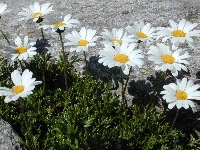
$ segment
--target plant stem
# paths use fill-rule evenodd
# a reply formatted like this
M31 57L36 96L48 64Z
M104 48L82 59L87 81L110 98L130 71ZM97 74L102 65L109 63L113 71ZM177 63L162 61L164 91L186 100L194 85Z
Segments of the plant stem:
M63 111L65 110L68 104L68 91L67 76L67 63L66 65L67 62L65 50L63 41L61 32L59 32L59 35L62 48L61 50L63 62L64 64L64 76L65 80L66 92L66 100L65 105Z
M44 46L43 59L43 91L45 94L46 88L46 79L45 75L46 69L46 53L45 49L46 47L44 35L43 28L41 28L42 38L43 38Z
M162 142L168 138L170 134L170 133L172 130L178 117L179 111L179 110L178 108L175 116L171 127L169 132L166 137L162 140L160 141Z
M19 101L22 112L24 123L25 121L26 128L30 137L29 137L31 141L32 147L32 148L37 149L35 146L33 138L33 135L28 125L28 124L25 112L24 111L24 105L22 101L24 100L22 99L19 100Z
M130 76L131 71L132 69L132 65L129 70L129 72L127 80L126 80L123 92L124 97L125 95L125 94L128 83ZM124 104L126 104L125 106L127 109L127 103Z
M179 111L179 110L178 108L174 119L172 125L170 129L170 133L173 128L178 117Z
M123 76L123 72L121 66L120 68L120 73L121 77L122 87L121 93L122 95L121 94L122 98L122 105L125 115L125 119L126 129L126 133L128 136L128 127L127 114L126 105L127 105L125 101L125 97L126 85L125 86L124 85ZM128 81L126 81L126 84L127 84ZM130 70L129 71L130 73Z
M22 73L24 71L24 67L21 60L18 60L22 70Z
M87 89L86 86L87 88L88 74L88 65L86 53L84 50L84 58L86 65L85 79L85 83L84 94L84 112L86 112L87 99L87 95L86 97L87 93Z
M86 65L86 71L85 76L87 80L88 78L88 65L86 53L84 50L84 58Z
M155 89L151 95L149 104L147 105L150 106L155 106L155 98L157 98L161 91L165 83L164 81L165 81L167 76L166 72L161 72L161 79L159 79L157 85L156 83Z
M10 43L10 42L6 36L1 29L0 31L6 40L9 45Z

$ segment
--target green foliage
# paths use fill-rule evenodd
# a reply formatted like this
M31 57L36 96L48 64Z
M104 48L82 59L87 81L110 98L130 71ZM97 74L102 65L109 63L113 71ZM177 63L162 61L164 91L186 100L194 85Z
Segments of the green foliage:
M127 108L127 121L125 118L125 114L119 96L110 91L110 85L104 81L100 80L96 80L91 76L88 77L86 85L85 79L75 72L72 63L68 62L67 65L67 70L69 75L68 80L70 87L68 93L68 103L66 103L66 94L64 82L62 63L53 60L47 64L45 73L46 79L46 92L43 91L42 86L35 88L32 95L24 99L20 99L16 102L5 103L3 100L5 98L1 96L0 107L0 111L1 117L10 123L21 138L21 144L24 148L32 150L34 149L43 150L60 150L73 149L77 150L81 149L88 150L101 150L108 149L125 150L139 149L143 150L158 149L166 150L177 149L189 149L193 148L197 145L197 141L193 139L189 139L185 140L185 134L177 129L170 130L171 125L166 119L165 115L157 112L154 105L146 105L143 107L135 104ZM30 69L37 80L42 80L42 74L43 64L42 59L37 55L34 60L29 63L24 63L22 67ZM10 79L10 72L11 72L18 67L10 65L4 60L1 67L0 85L3 86L12 87ZM84 93L86 93L86 109L84 109ZM27 119L27 125L25 121L24 117ZM25 111L25 116L21 113Z
M13 66L10 62L9 64L9 60L5 59L4 57L0 57L1 66L0 73L0 82L1 80L0 85L1 87L5 86L9 86L11 83L11 72L13 72L16 68L17 70L18 66L17 62L14 62Z
M36 55L34 56L34 60L32 60L29 62L24 62L23 67L24 68L29 68L30 71L32 71L34 76L37 80L42 81L43 79L43 77L45 74L46 82L46 88L49 90L54 90L58 88L62 88L61 89L65 87L65 83L63 75L64 67L62 61L59 61L55 59L49 59L51 58L49 54L47 54L45 61L44 63L43 61L43 57ZM68 79L68 84L71 85L73 81L73 77L70 75L75 73L75 71L72 65L72 63L68 62L67 61L67 66L68 74L70 70L70 73ZM76 60L76 58L72 57L71 62L77 61ZM43 73L44 69L45 71L44 75L43 74Z

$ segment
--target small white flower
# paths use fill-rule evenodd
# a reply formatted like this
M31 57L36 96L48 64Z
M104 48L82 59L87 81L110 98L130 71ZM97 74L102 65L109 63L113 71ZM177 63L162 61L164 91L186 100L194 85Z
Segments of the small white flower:
M183 107L186 109L190 108L188 107L190 106L193 110L195 107L195 106L193 102L190 100L200 100L200 91L197 91L198 88L200 88L200 85L197 84L195 85L192 80L188 80L187 82L187 78L184 78L181 80L176 79L176 83L172 83L163 86L164 90L165 91L161 91L161 94L164 94L163 99L165 99L168 104L168 108L171 109L176 105L179 110L182 106Z
M0 4L0 19L2 15L10 11L11 10L6 10L7 6L7 4L1 3Z
M195 36L198 37L200 36L200 30L192 30L199 24L195 23L192 23L183 19L178 23L180 24L176 24L173 20L169 20L169 22L171 26L171 29L170 27L166 28L162 27L158 27L157 30L160 30L157 33L158 36L157 39L162 38L163 43L164 42L169 39L171 40L171 42L177 45L180 43L188 42L189 45L193 47L193 39L191 37Z
M65 46L71 45L76 47L74 47L70 48L70 52L76 51L77 52L84 51L88 51L88 47L93 46L97 45L96 44L95 41L96 41L98 37L96 36L95 38L94 36L96 32L96 30L88 29L87 29L84 27L82 27L79 33L76 31L72 31L72 33L70 34L65 35L65 38L71 42L69 42L65 43Z
M48 7L52 4L49 3L43 4L40 6L41 5L37 2L35 2L34 5L29 5L29 8L22 8L24 12L20 12L17 14L24 17L19 20L24 20L33 19L34 22L38 21L39 18L43 18L42 19L47 15L50 14L54 11L52 7L54 6Z
M130 43L133 42L132 35L127 35L127 33L123 31L122 27L121 29L119 29L113 28L112 31L113 32L111 32L106 29L103 30L105 31L101 33L102 37L105 41L101 42L104 44L111 44L113 47L114 43L114 42L118 42L121 45L126 42L126 43Z
M31 94L32 94L32 90L36 87L34 86L43 83L40 81L34 81L37 79L33 78L32 77L33 73L27 69L22 73L22 76L18 70L14 70L11 74L11 78L14 84L14 85L11 89L4 87L0 87L0 95L2 96L6 96L4 100L7 103L11 101L15 101L20 97L24 98Z
M190 56L186 50L185 52L181 49L177 49L177 46L173 51L171 46L166 46L165 44L161 43L157 43L157 46L151 46L149 51L147 52L152 56L149 56L149 60L154 61L156 65L155 67L155 71L156 70L166 71L168 69L170 70L173 76L178 76L178 70L179 72L182 68L185 71L187 71L187 69L183 64L188 64L190 63L186 60L185 59L190 57ZM173 48L175 48L174 46Z
M26 36L25 35L24 40L23 44L20 38L21 37L17 37L15 40L15 44L14 46L10 45L6 47L5 51L9 53L5 56L8 58L12 57L11 58L11 60L15 60L17 58L20 60L25 60L29 57L34 57L32 56L37 54L36 49L37 48L32 46L35 45L35 42L28 43L28 36Z
M58 29L60 30L64 30L66 28L70 28L78 26L75 24L79 24L79 21L76 19L71 19L71 14L69 14L65 16L64 17L61 13L60 15L62 15L58 17L58 16L56 17L52 15L46 16L47 21L45 21L41 24L43 25L39 27L44 29L51 28L52 28L53 33L54 32L58 30Z
M120 66L123 72L123 73L127 75L129 73L129 69L131 65L133 67L137 66L140 68L141 68L144 62L143 60L140 60L145 57L141 54L142 50L139 49L135 50L133 49L136 47L136 43L133 43L128 46L127 42L121 45L117 42L115 42L114 45L115 48L113 48L113 46L109 44L106 44L104 49L100 51L99 52L101 58L100 58L98 62L101 63L103 63L104 66L109 66L107 67L111 68L115 66Z
M132 34L134 39L138 42L138 41L142 41L142 42L146 41L148 45L150 44L148 43L153 41L155 36L154 35L155 28L150 26L152 25L149 23L146 24L146 26L142 20L141 20L138 22L134 21L134 26L129 26L126 28L129 33Z

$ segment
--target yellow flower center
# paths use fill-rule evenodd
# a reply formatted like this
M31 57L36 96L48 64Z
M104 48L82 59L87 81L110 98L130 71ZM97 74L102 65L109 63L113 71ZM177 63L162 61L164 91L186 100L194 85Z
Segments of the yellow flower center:
M188 96L186 92L184 91L178 90L175 95L178 100L187 100Z
M61 22L57 22L53 24L54 26L58 27L66 25L65 23Z
M129 57L127 55L123 54L119 54L115 56L114 55L114 59L116 62L125 63L128 61L129 61Z
M80 40L79 42L78 40L78 45L81 46L86 46L89 42L86 40Z
M110 41L114 44L114 42L118 42L121 46L122 44L122 40L120 40L115 38Z
M16 86L12 88L12 92L16 93L16 94L20 93L24 91L24 86L23 85L20 85Z
M141 32L137 32L137 36L141 38L147 38L148 37L145 33Z
M161 57L161 58L163 62L169 64L173 64L175 62L175 58L173 56L166 54Z
M172 32L173 36L178 37L185 37L186 35L187 34L180 30L175 30L173 31Z
M32 18L37 18L41 16L42 16L42 12L37 12L33 14L32 13Z
M21 54L27 52L27 48L26 48L22 46L21 46L16 49L16 53Z

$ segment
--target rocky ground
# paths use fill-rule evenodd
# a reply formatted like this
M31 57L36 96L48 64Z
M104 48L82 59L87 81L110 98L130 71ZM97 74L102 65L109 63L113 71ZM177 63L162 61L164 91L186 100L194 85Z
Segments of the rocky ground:
M97 33L101 33L105 29L111 30L113 28L124 28L129 25L133 25L133 22L136 21L143 20L150 23L155 27L162 26L167 26L170 19L171 19L177 22L184 18L189 21L196 23L200 23L200 4L199 0L69 0L65 1L61 0L38 0L39 4L50 2L54 7L56 13L62 12L64 14L72 14L72 17L78 19L81 23L81 27L84 26L87 28L97 29ZM11 11L1 18L0 23L0 29L5 32L8 38L13 40L18 35L22 37L26 35L30 37L31 41L36 41L37 38L41 38L40 32L32 21L24 22L26 21L17 21L21 18L16 14L22 10L22 8L27 8L29 4L33 4L36 0L3 0L3 2L7 3L8 7ZM0 150L12 150L16 149L17 143L19 139L8 123L0 119ZM198 69L199 65L200 45L200 41L195 40L197 46L197 50L188 49L190 54L193 56L190 60L191 64L190 69L192 73L192 77L191 78L195 79L196 78L195 74ZM53 34L45 33L46 38L50 39L51 46L50 50L52 53L57 54L59 50L59 44L57 35ZM98 43L95 48L90 48L88 58L91 56L98 56L98 51L102 49L102 45ZM143 67L149 71L146 75L142 72L138 72L137 76L141 79L147 76L152 73L148 65ZM85 62L79 61L75 66L81 73ZM0 35L0 49L2 51L7 44ZM196 28L200 30L200 25ZM133 75L132 78L136 76Z

